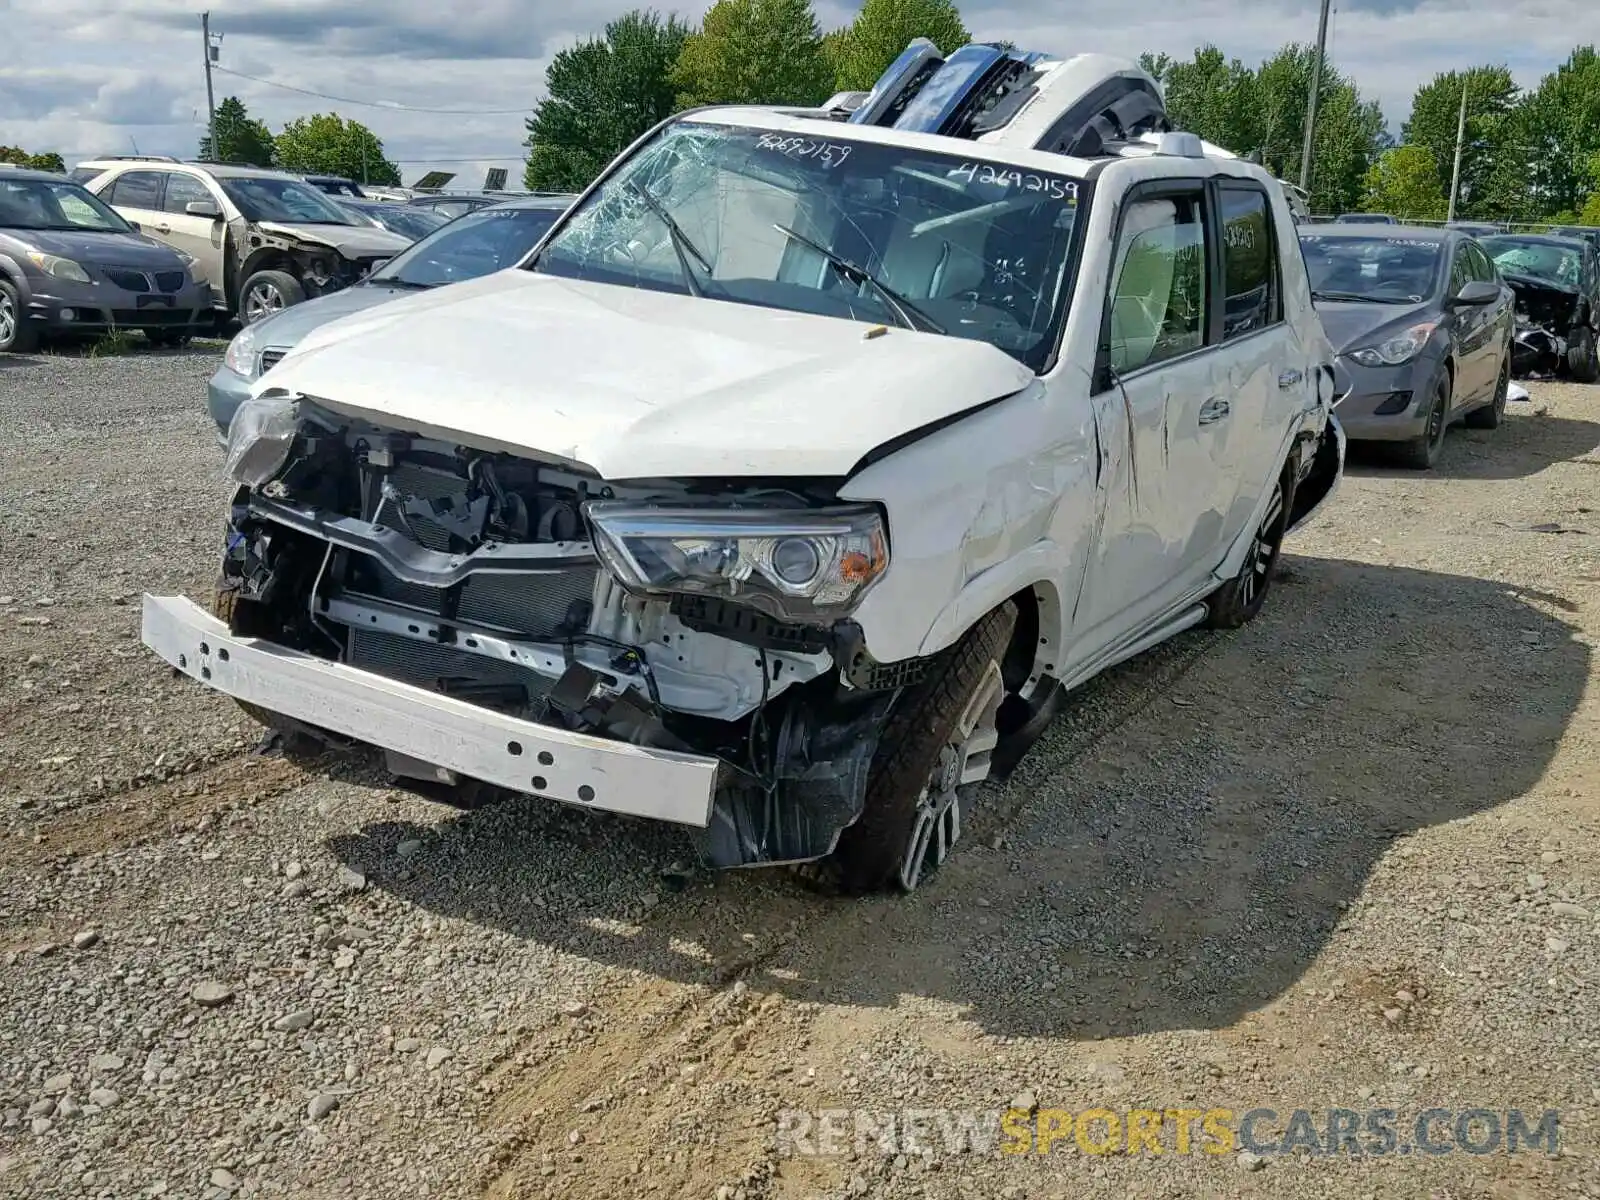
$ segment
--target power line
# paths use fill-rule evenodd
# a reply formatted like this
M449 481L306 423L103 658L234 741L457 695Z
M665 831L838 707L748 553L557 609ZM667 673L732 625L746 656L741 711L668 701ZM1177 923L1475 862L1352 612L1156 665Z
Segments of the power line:
M267 86L344 104L349 104L405 112L452 115L526 115L531 111L531 107L491 110L470 110L433 108L365 100L342 97L261 78L215 65L213 71L236 77Z

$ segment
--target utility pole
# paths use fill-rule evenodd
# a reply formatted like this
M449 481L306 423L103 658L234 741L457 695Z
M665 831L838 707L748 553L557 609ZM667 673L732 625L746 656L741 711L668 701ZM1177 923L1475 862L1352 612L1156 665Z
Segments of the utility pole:
M1461 99L1458 117L1458 126L1450 191L1448 203L1447 222L1454 220L1456 207L1463 151L1468 92L1468 76L1464 73Z
M1300 187L1309 193L1312 163L1314 128L1319 99L1321 78L1325 53L1330 6L1330 0L1321 0L1317 43L1313 62L1304 135L1299 183Z
M209 11L201 13L204 50L204 57L209 119L210 157L215 162L218 158L219 150L212 73L212 66L217 56L217 51L213 43L209 27Z

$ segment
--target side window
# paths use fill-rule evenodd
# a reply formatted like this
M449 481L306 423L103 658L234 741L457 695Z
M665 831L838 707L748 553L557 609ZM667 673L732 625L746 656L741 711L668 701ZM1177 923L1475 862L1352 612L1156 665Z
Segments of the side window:
M1448 294L1454 296L1469 281L1475 276L1470 261L1468 244L1463 243L1457 247L1452 262L1448 290Z
M200 180L192 176L174 173L167 173L163 208L166 212L181 215L186 214L186 205L191 202L214 201L214 197Z
M1202 192L1135 201L1124 213L1114 260L1109 303L1110 365L1123 374L1196 350L1205 343L1207 267Z
M1224 312L1224 341L1245 335L1281 321L1279 278L1274 230L1267 196L1258 189L1229 186L1220 190L1225 289Z
M116 177L103 197L109 204L151 210L159 210L162 186L161 173L149 171L129 171Z
M1499 283L1498 272L1484 250L1474 242L1467 247L1471 265L1473 277L1481 281Z

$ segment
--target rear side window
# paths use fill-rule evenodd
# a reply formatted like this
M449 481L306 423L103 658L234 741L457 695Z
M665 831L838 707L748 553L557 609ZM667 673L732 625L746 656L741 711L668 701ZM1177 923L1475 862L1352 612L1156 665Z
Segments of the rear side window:
M164 211L181 215L186 213L186 204L193 202L215 201L212 195L201 181L191 176L173 173L168 173L166 180L164 203Z
M1219 189L1224 273L1224 340L1230 340L1267 327L1281 320L1280 286L1274 231L1268 198L1259 188L1226 186Z
M112 182L108 191L102 197L114 205L154 210L160 209L161 185L160 173L147 171L131 171L120 175Z
M103 173L104 168L94 168L78 167L71 170L68 174L69 179L80 184L85 183Z

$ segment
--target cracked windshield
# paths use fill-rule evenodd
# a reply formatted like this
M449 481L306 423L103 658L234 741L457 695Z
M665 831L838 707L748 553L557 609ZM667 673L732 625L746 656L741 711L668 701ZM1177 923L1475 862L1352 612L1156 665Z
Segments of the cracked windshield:
M671 127L609 179L540 253L530 269L559 275L878 323L987 341L1037 371L1048 362L1071 290L1070 246L1078 214L1079 182L1071 177L845 139L822 140L774 131L686 121Z

